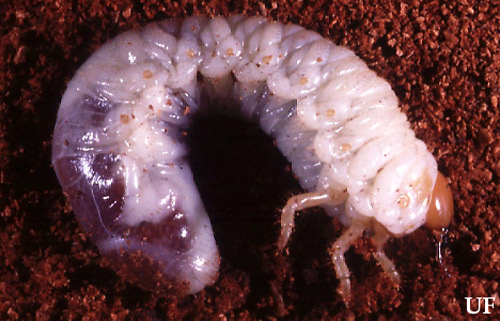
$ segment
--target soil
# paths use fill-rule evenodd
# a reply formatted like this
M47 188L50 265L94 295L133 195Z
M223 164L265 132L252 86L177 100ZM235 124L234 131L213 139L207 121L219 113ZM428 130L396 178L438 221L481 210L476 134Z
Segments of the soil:
M419 2L357 1L195 1L51 0L46 1L8 0L0 3L0 252L0 320L329 320L335 319L360 320L499 320L500 240L499 205L500 152L498 99L500 95L499 7L492 1ZM197 120L190 133L195 177L212 221L222 257L220 274L216 284L195 295L183 297L145 291L115 273L79 226L51 167L51 137L59 103L67 83L81 64L102 44L122 31L162 19L195 15L227 15L232 13L258 15L303 26L352 49L392 85L418 137L423 139L436 158L440 169L450 180L455 206L454 221L446 234L436 233L422 228L405 237L391 239L385 249L401 274L402 282L398 289L382 272L369 253L374 245L368 234L347 252L347 262L352 272L352 301L347 309L337 292L338 282L326 249L342 232L342 225L319 210L304 211L297 219L297 226L287 252L276 254L276 242L279 231L279 210L289 196L301 191L286 161L273 145L273 141L251 124L225 117L211 117ZM468 315L465 297L495 297L496 303L490 314ZM473 299L472 310L477 310L477 301Z

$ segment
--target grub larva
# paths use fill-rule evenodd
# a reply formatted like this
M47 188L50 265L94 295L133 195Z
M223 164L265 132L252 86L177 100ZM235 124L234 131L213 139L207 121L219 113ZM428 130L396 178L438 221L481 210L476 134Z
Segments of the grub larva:
M263 131L275 138L279 148L289 161L306 193L292 197L283 208L278 249L285 247L293 229L295 212L311 206L322 206L329 215L336 215L348 230L334 243L330 251L344 299L349 299L349 273L343 254L365 230L373 230L377 249L373 255L393 280L399 283L399 276L393 264L383 251L383 245L389 237L410 233L427 222L430 227L437 228L449 225L452 213L451 193L424 143L416 138L398 104L397 99L389 84L374 73L353 52L296 25L285 25L258 17L231 16L211 19L199 17L153 23L141 29L128 31L105 44L85 62L71 81L62 99L54 132L52 161L58 177L82 225L90 234L103 255L111 257L119 270L131 270L132 279L147 288L156 288L164 279L185 284L187 293L194 293L215 282L219 265L219 257L209 219L196 188L187 159L184 132L189 125L191 115L201 110L236 114L259 123Z

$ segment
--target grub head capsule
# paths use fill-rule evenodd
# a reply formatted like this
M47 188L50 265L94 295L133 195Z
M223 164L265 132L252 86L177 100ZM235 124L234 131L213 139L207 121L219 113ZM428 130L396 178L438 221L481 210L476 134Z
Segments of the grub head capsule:
M452 195L451 190L445 178L441 172L438 172L438 176L433 190L431 199L429 209L426 216L425 226L432 229L440 229L447 228L450 224L452 220L454 211L453 203L453 199Z

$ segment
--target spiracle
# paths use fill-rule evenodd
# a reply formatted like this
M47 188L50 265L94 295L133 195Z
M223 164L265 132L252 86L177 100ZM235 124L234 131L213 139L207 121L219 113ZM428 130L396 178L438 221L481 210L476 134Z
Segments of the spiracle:
M373 255L393 280L399 283L399 276L393 264L383 251L383 245L389 237L410 233L427 222L431 228L441 228L450 224L453 202L444 177L438 173L436 161L423 143L415 137L389 84L374 73L351 51L299 26L268 21L261 17L230 16L212 18L196 17L158 22L122 34L106 43L84 63L70 82L62 99L54 132L52 160L58 178L80 222L104 256L109 257L117 269L145 288L154 289L172 282L184 284L186 293L195 293L216 281L220 261L210 221L197 190L188 161L185 135L192 115L201 111L236 115L258 123L263 131L275 139L278 147L287 158L306 193L292 197L283 208L278 249L284 249L293 230L295 212L311 206L322 206L329 215L336 215L348 230L334 243L330 251L340 283L340 290L347 303L350 289L349 274L343 254L365 230L373 230L377 250Z

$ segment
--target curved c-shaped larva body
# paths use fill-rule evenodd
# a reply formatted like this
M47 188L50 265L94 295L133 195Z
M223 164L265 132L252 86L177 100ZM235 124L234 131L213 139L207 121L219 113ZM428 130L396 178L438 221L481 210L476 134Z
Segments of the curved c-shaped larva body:
M234 17L209 19L202 17L153 23L141 29L127 32L106 43L82 66L69 84L61 103L53 141L53 164L59 179L83 227L89 232L102 253L110 256L126 271L129 263L136 262L137 282L147 287L155 287L161 278L188 283L188 293L195 293L216 280L219 258L209 219L197 191L187 159L184 133L189 124L190 115L202 109L235 114L258 122L263 130L274 137L279 148L290 162L301 184L309 193L292 198L283 210L281 235L278 245L284 247L292 230L294 212L306 207L321 205L332 215L337 215L350 230L332 247L332 257L346 297L348 293L348 273L342 254L365 229L374 228L376 232L377 259L396 281L397 273L382 248L387 236L409 233L424 224L438 172L436 162L423 143L416 139L388 83L380 78L350 51L298 26L269 22L260 17Z

